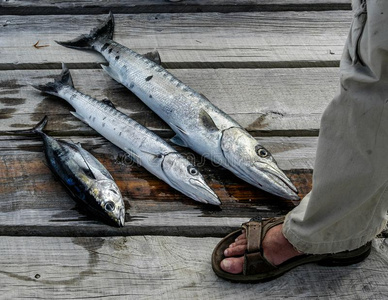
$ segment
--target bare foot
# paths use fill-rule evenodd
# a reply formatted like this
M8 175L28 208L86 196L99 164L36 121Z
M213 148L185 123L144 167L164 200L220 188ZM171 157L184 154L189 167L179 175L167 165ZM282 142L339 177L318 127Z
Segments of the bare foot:
M269 262L276 266L293 257L303 254L295 249L284 236L282 232L282 223L270 229L265 236L262 245L264 256ZM221 261L221 267L224 271L235 274L242 273L243 269L244 257L243 258L247 245L247 241L244 231L239 237L237 237L235 242L233 243L224 251L225 259Z

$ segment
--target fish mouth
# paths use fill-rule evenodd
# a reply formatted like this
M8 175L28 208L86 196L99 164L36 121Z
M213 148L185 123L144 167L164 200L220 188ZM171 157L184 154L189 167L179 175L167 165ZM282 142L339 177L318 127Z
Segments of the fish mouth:
M293 185L289 178L282 172L280 172L271 168L264 171L265 172L266 172L268 177L274 182L276 182L276 190L278 191L273 191L273 193L281 197L291 200L300 200L300 198L297 194L298 192L297 188Z
M215 193L210 187L199 180L193 178L189 178L189 183L193 186L199 189L199 193L191 193L192 197L198 201L203 203L215 205L221 205L221 201L220 201L218 196Z
M238 173L242 179L255 186L265 191L280 197L291 200L300 200L300 198L297 194L298 192L296 188L289 179L280 169L278 170L271 166L265 165L265 167L259 166L255 162L253 170L249 172L238 166L233 167Z
M125 223L125 213L124 209L120 209L119 215L116 222L119 228L120 227L124 227Z

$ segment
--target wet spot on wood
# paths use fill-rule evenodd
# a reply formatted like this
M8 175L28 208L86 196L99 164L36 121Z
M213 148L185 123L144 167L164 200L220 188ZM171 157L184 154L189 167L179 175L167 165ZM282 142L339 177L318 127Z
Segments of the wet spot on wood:
M272 120L277 119L284 117L284 113L279 112L275 111L269 111L259 116L254 122L247 126L246 130L253 130L262 129L268 126L271 121ZM275 122L277 120L273 121Z
M268 126L268 124L266 121L265 123L266 115L262 115L258 117L254 122L247 126L247 130L253 130L261 128Z
M24 85L18 84L16 79L12 79L10 80L6 80L0 81L0 88L10 88L15 89L20 88L25 86L27 85Z
M23 104L26 102L26 99L22 98L2 97L4 98L0 98L0 103L4 104L6 106L22 105Z
M0 119L7 119L12 118L12 114L16 112L16 109L14 108L3 108L5 109L0 109Z
M151 76L146 77L146 79L145 79L147 82L151 80L153 77L153 75L149 75Z

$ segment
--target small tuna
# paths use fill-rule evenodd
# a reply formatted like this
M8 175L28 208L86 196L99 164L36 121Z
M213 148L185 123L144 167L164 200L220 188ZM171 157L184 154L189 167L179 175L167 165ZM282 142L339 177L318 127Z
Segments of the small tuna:
M107 20L88 34L66 42L56 42L69 48L94 50L102 54L110 65L101 67L113 78L125 86L136 95L168 124L177 135L171 140L178 145L189 147L198 153L230 170L236 175L247 182L268 192L281 197L293 200L299 199L296 189L286 175L281 171L272 155L232 118L215 106L204 96L198 93L180 81L156 62L112 40L114 28L113 16L110 12Z
M37 134L43 139L45 155L50 169L60 180L67 189L73 198L84 206L88 212L102 219L108 224L123 227L125 220L125 208L122 196L119 189L111 175L102 164L79 144L56 140L43 132L43 129L47 123L47 115L32 129L26 130L10 131L6 133L15 134Z

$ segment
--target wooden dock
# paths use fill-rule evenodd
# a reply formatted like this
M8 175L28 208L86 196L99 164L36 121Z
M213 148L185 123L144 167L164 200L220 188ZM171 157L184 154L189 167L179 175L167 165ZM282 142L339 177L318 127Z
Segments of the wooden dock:
M169 127L132 94L102 71L103 58L95 53L72 50L57 45L54 40L67 40L88 32L112 11L116 20L115 40L141 53L158 49L164 67L184 82L205 95L215 104L233 117L271 151L278 163L298 188L302 197L311 190L312 175L320 118L324 109L338 90L338 66L352 17L350 0L224 0L116 1L0 0L0 299L235 299L239 297L246 299L388 299L388 243L384 236L374 239L372 253L366 261L349 267L329 268L313 265L302 266L274 281L261 284L233 284L220 279L212 272L210 262L211 252L219 239L253 216L260 215L266 217L286 214L295 204L276 197L248 185L224 169L183 148L177 148L196 164L223 203L220 208L201 204L184 196L129 160L125 154L69 113L72 108L59 98L43 95L32 88L29 84L44 84L59 73L63 61L70 69L77 89L98 99L109 98L117 108L167 140L174 135ZM90 218L81 211L46 166L42 143L38 138L4 135L5 130L27 129L35 125L45 114L50 119L46 131L56 138L80 143L103 163L114 177L123 194L127 212L125 228L115 228Z

